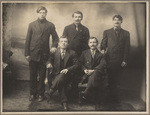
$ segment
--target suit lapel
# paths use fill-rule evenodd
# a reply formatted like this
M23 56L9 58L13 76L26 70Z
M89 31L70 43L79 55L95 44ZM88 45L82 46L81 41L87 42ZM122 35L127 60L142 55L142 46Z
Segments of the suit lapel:
M74 24L71 25L71 29L73 32L72 33L73 39L74 39L78 32L77 31Z
M43 35L43 34L48 28L49 27L47 23L47 19L46 21L45 19L44 28L43 30L40 26L41 21L40 23L38 19L37 21L37 29L39 29L42 35Z
M58 48L55 55L56 55L56 58L59 69L60 69L60 57L61 59L60 52L60 48Z
M39 22L40 24L39 20L36 21L37 25L36 23L36 29L40 31L41 34L42 32L42 28L41 30L40 26Z
M119 38L118 36L119 41L123 39L123 29L121 27L119 34Z
M93 62L94 58L93 60L90 49L87 51L87 59L91 64L91 68L93 66Z
M67 48L66 53L64 59L64 67L66 67L66 65L70 56L70 52Z
M94 64L96 62L99 57L99 52L97 48L95 53L94 60Z
M70 25L72 26L72 29L74 34L73 35L73 40L75 38L77 34L81 33L83 31L83 27L81 23L79 26L78 31L76 29L75 24Z
M42 31L43 34L48 28L49 26L47 23L47 19L44 24L44 29Z
M117 38L114 28L111 29L111 30L113 37L112 37L116 42Z

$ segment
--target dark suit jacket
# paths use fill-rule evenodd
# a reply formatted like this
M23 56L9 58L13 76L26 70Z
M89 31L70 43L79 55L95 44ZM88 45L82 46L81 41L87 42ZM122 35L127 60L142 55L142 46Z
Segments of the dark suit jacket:
M124 30L121 28L119 33L118 38L115 32L114 28L112 28L108 30L105 30L103 34L103 38L101 44L101 50L106 50L106 48L108 48L107 51L106 57L108 64L108 66L111 66L113 68L120 68L123 61L127 62L129 54L130 44L130 33L128 31Z
M67 36L69 43L69 48L72 50L76 51L76 53L80 56L83 50L90 48L88 46L88 40L90 35L89 34L89 29L81 24L79 25L79 29L77 32L75 25L76 24L72 24L67 26L66 26L63 33L63 36Z
M48 59L50 50L49 45L49 41L50 35L52 35L53 43L52 42L52 47L57 47L58 37L57 33L56 33L54 24L46 20L46 18L42 23L39 19L29 24L28 30L26 38L25 49L25 56L31 56L31 59L34 61L40 61L42 57L42 60L46 60Z
M93 60L92 57L90 49L87 50L83 51L81 57L80 58L80 62L82 66L82 70L89 69L93 69L98 71L103 74L105 70L106 66L106 62L104 57L97 48L95 55Z
M67 49L64 59L64 69L68 69L68 73L70 73L75 72L78 67L77 53L76 55L75 51ZM51 57L49 58L50 64L51 62L53 66L53 70L52 74L55 75L59 74L61 70L60 66L61 62L60 63L61 59L61 55L60 48L58 48L55 53L51 54Z

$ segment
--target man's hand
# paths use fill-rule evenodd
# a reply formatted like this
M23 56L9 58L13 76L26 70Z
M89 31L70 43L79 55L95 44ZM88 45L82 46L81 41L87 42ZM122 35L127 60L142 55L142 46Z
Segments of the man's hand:
M62 73L67 74L68 70L69 69L64 69L59 73Z
M31 61L31 57L30 56L26 56L26 59L28 62Z
M52 68L52 64L50 63L46 65L46 68Z
M101 53L104 54L105 54L105 50L101 50Z
M88 74L88 70L86 68L84 71L85 74Z
M52 53L54 53L55 52L57 48L53 47L50 49L51 54Z
M121 66L124 67L128 66L127 65L127 63L126 62L122 62Z
M93 70L88 70L87 76L88 74L89 76L95 71Z

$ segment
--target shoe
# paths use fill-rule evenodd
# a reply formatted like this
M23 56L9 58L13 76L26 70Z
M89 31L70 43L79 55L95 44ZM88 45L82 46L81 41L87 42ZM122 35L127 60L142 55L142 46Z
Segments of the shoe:
M86 100L86 96L83 90L81 93L81 98L84 100Z
M103 104L96 104L95 106L95 110L98 111L104 111L106 109Z
M45 92L45 94L44 94L46 98L48 103L50 102L50 97L51 99L52 93L53 93L51 89L50 90Z
M44 97L40 95L39 95L37 100L39 101L37 102L40 102L44 100Z
M36 98L36 96L32 95L30 95L29 100L30 101L34 101Z
M64 111L68 111L68 107L67 103L62 103Z

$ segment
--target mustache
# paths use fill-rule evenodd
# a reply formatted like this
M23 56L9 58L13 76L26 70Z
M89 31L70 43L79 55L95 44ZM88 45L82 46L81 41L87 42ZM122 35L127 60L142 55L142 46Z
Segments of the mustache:
M75 21L79 21L81 20L77 20Z
M114 24L118 24L120 23L116 23Z
M93 47L95 47L95 45L90 46Z

